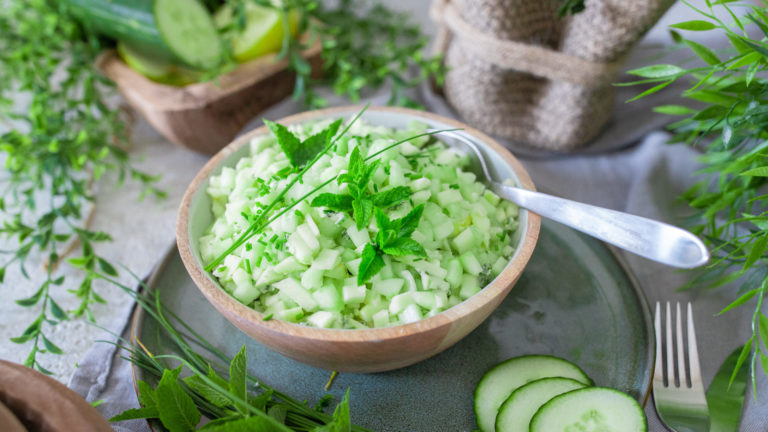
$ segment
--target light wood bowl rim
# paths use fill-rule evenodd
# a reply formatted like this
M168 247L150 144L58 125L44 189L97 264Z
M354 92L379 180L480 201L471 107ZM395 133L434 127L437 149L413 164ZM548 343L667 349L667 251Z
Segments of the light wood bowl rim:
M177 220L177 245L184 265L193 281L209 301L254 326L295 337L317 341L343 343L376 342L401 338L442 327L470 315L498 296L508 293L510 285L514 284L532 255L539 233L541 216L523 209L527 214L525 231L515 255L503 272L492 282L470 298L436 315L412 323L380 328L360 329L321 329L274 319L263 321L263 314L242 304L209 278L192 253L189 235L190 205L201 184L205 182L214 170L231 154L250 142L252 138L269 132L265 125L247 133L227 145L207 162L191 182L182 199ZM368 112L386 112L407 115L415 119L422 118L446 124L451 127L463 129L467 133L498 154L517 176L521 186L526 189L535 190L534 184L522 164L505 148L489 136L461 122L438 115L406 108L382 107L368 107ZM276 120L283 124L294 124L316 119L358 112L362 109L363 105L351 105L304 112Z

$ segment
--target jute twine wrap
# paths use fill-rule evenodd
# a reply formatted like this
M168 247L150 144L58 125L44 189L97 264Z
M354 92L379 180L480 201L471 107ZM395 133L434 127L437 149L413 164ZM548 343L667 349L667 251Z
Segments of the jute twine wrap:
M440 28L436 48L445 55L445 62L448 67L444 88L446 99L467 122L489 133L548 150L570 150L584 145L597 135L611 116L614 92L611 83L615 81L623 59L631 48L671 5L674 0L585 0L585 11L566 19L556 17L557 2L546 0L433 0L431 15Z

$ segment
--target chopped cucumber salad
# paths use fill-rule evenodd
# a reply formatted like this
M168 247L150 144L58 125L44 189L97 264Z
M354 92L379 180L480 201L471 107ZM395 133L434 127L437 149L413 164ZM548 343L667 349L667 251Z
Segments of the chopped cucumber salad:
M469 159L426 133L426 125L414 123L401 130L377 126L354 120L340 133L341 120L287 127L266 121L273 133L252 139L249 154L211 178L207 191L212 200L213 223L199 241L202 260L224 289L244 304L265 314L265 319L276 319L318 327L356 329L397 325L413 322L439 313L471 297L503 271L516 250L519 208L489 191L471 173L463 170Z

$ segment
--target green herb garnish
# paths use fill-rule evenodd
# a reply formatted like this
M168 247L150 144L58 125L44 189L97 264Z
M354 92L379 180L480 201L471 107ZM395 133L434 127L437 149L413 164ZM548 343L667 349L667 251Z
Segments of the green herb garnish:
M418 257L426 257L426 252L420 244L411 238L411 234L416 230L424 210L423 204L414 208L402 218L391 220L379 209L375 209L375 215L378 231L375 237L375 242L366 244L363 250L356 282L361 285L368 281L385 266L384 255L399 256L414 255Z
M410 197L412 192L408 187L400 186L389 189L385 191L373 193L369 192L369 184L373 175L380 165L380 160L375 160L367 165L360 154L359 147L355 147L350 154L348 171L338 177L339 184L347 183L349 194L342 194L322 193L313 199L310 205L314 207L324 207L334 211L352 212L355 220L357 229L362 229L368 225L373 217L374 207L387 208L397 205Z
M768 61L768 8L749 5L728 5L732 2L706 2L706 7L699 8L683 1L703 19L687 21L673 25L672 35L681 47L689 49L704 65L686 68L682 65L653 65L628 72L644 79L629 84L652 83L653 87L643 92L634 99L659 91L677 80L688 79L691 87L681 95L692 102L693 107L682 105L667 105L656 107L656 112L684 117L669 127L675 133L670 142L688 144L704 152L699 160L704 164L702 179L681 196L696 212L690 219L693 231L703 236L713 248L710 264L682 288L687 289L699 286L716 287L740 281L738 297L720 313L751 303L755 306L751 319L752 335L743 348L733 375L745 364L751 365L753 386L757 381L754 376L758 358L764 371L768 374L768 318L761 310L768 285L768 214L765 210L768 200L763 190L768 180L768 82L766 75ZM705 46L683 37L679 31L716 31L726 36L732 45L729 50L714 52ZM746 26L753 23L761 34L754 38L749 35ZM733 22L728 24L719 18L715 6L729 16Z
M0 194L0 238L13 249L2 252L0 263L0 285L8 269L16 268L28 279L31 272L42 275L39 289L30 297L16 301L17 305L38 309L38 315L22 334L10 340L17 343L32 343L24 364L50 374L36 359L39 353L61 354L62 350L47 336L51 327L72 317L85 316L92 320L91 305L105 300L95 292L92 278L86 276L78 283L68 278L54 276L56 268L70 255L74 255L71 261L87 269L117 274L114 266L96 252L96 244L112 240L109 234L88 227L95 183L114 186L128 177L143 184L143 194L164 195L152 185L158 179L134 168L126 151L128 134L121 110L105 102L113 92L113 85L94 69L94 60L106 46L72 18L66 2L32 0L2 2L0 13L0 120L4 127L0 135L0 158L4 163L3 188ZM80 300L73 310L65 311L52 297L51 292L63 291L65 285ZM46 262L44 268L30 268L28 257L41 256ZM12 104L19 94L27 94L28 104ZM105 178L104 173L115 172L116 181Z

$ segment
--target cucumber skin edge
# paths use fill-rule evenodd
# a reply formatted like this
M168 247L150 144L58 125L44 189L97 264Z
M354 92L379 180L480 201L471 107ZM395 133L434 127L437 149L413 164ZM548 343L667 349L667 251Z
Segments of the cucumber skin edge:
M585 383L589 387L594 386L593 380L577 365L569 360L552 355L544 354L528 354L510 358L494 365L486 371L478 382L473 393L474 402L473 403L473 408L475 415L476 424L481 432L495 432L495 430L484 430L477 420L478 404L477 405L478 397L478 391L486 377L494 370L508 363L518 361L527 358L543 358L552 359L568 363L570 364L580 371L583 376L589 382Z

